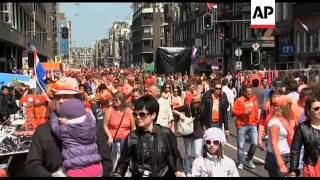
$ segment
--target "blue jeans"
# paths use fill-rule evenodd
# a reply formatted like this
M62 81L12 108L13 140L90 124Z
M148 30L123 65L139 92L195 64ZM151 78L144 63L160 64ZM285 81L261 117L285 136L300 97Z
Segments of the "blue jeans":
M280 172L280 171L276 162L277 162L275 157L274 153L267 152L265 160L265 169L268 171L269 177L284 177ZM283 160L285 163L286 167L290 168L290 154L281 154L281 156Z
M113 163L113 171L114 171L117 165L117 163L120 157L122 148L124 143L124 140L126 139L114 139L114 141L112 145L112 149L111 156Z
M191 174L192 172L192 166L194 159L202 155L202 138L198 138L196 139L188 137L184 137L185 149L185 158L183 159L184 161L184 168L186 172L187 173Z
M252 160L253 157L257 148L257 126L255 125L245 125L247 126L242 126L238 129L237 130L237 157L238 163L240 163L244 164L245 160L244 148L245 138L247 134L249 137L250 143L250 147L247 156L246 160Z

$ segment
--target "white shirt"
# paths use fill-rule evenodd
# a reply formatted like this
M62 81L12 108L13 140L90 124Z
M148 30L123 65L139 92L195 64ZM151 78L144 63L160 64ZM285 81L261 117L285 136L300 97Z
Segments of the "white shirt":
M288 135L287 131L278 118L272 118L268 123L267 128L269 136L267 146L267 151L273 153L271 142L270 133L270 128L275 125L279 127L280 129L278 143L278 147L281 155L282 154L286 154L290 153L290 146L288 144L287 139L287 135Z
M227 111L230 111L231 109L231 107L233 107L235 96L234 98L234 94L232 90L226 86L224 86L223 85L222 90L226 95L229 103L229 107L228 107Z
M161 97L161 98L158 99L159 107L159 111L157 120L156 124L158 124L164 127L168 127L168 123L174 119L172 111L171 106L168 99L165 99Z
M299 99L299 94L296 92L291 92L286 95L293 100L298 101Z
M192 170L192 177L239 177L239 174L234 161L228 157L224 155L222 159L219 161L216 156L211 155L207 153L207 157L203 158L202 156L196 158L193 163Z

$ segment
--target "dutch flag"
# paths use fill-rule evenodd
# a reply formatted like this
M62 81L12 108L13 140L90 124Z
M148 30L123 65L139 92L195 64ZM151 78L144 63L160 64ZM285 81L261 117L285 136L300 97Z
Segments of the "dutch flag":
M46 76L46 72L41 63L40 62L39 57L38 57L36 48L34 46L34 68L37 84L42 92L45 94L46 94L46 85L44 79L45 81Z
M308 35L313 36L315 35L315 33L303 23L298 19L297 20L297 21L304 29L307 33Z

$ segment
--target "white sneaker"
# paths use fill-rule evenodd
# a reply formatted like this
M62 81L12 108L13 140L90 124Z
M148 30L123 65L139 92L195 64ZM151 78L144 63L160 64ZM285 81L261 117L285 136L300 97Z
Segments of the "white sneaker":
M238 169L243 170L244 168L244 164L240 163L238 166Z
M256 167L254 163L253 164L252 160L248 161L246 159L245 164L245 165L249 167L250 168L254 169Z

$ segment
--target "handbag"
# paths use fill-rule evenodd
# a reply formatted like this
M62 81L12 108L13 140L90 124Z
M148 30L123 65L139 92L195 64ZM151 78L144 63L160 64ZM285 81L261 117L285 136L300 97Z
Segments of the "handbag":
M183 121L182 122L180 118L177 124L177 132L182 135L189 135L193 133L194 131L194 118L192 116L190 108L190 106L189 104L189 109L191 117L188 117Z

